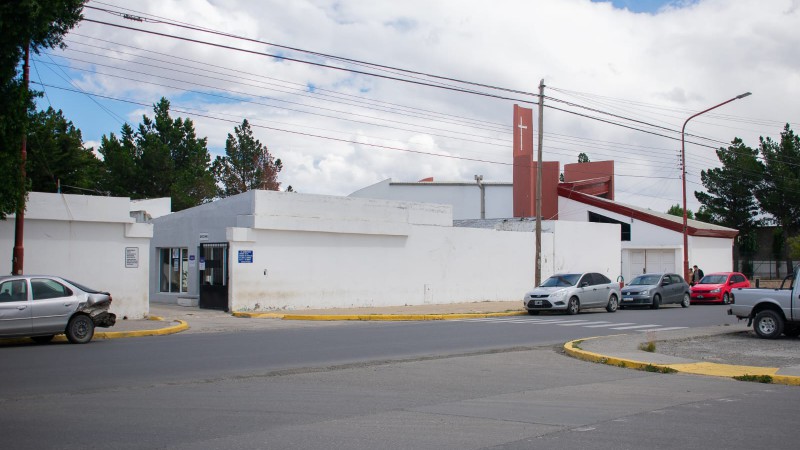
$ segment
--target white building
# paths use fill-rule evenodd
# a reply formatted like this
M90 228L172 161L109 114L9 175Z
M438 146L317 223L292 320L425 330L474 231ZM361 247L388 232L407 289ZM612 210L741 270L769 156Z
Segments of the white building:
M501 222L480 228L453 226L453 207L449 205L262 191L252 191L154 219L150 294L153 301L169 302L197 298L201 307L243 311L296 310L319 308L410 305L438 303L520 300L533 283L535 236L530 221ZM602 272L613 279L618 272L620 250L619 225L551 222L542 237L543 254L547 256L543 276L580 264L586 270Z
M44 274L61 276L95 289L111 292L113 300L111 310L120 320L126 317L131 319L144 317L149 311L148 287L150 240L153 235L153 226L146 223L138 223L131 216L131 201L127 198L118 198L31 192L27 198L24 227L24 272L30 274ZM0 260L0 273L12 273L12 257L15 235L15 216L11 215L4 221L0 221L0 249L7 257Z
M621 276L627 281L644 272L670 272L683 273L683 245L682 218L609 200L597 195L591 195L574 189L575 183L560 183L549 193L556 210L557 224L562 221L619 224L618 238L621 242L620 265L610 278ZM354 192L349 196L364 198L379 198L420 202L433 202L453 205L454 219L480 219L481 192L476 182L438 182L433 180L416 182L396 182L388 179ZM733 270L733 240L739 232L735 230L689 219L688 224L689 260L691 266L696 264L707 273ZM511 182L484 182L486 193L484 204L486 218L513 217L514 205L514 188ZM580 267L564 267L568 270L580 270ZM613 190L613 184L604 188ZM545 185L542 192L547 194ZM582 236L573 235L577 240Z

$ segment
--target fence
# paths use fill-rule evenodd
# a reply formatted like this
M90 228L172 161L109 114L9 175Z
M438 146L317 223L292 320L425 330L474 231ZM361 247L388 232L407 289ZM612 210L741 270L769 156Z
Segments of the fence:
M774 279L781 279L791 273L791 271L787 271L786 261L776 261L752 261L752 270L746 270L745 264L744 260L739 262L739 270L751 278ZM792 261L791 267L795 267L798 261Z

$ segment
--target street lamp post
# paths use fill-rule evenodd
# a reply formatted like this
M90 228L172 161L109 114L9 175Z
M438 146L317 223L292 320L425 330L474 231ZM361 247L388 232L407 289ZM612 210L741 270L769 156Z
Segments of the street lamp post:
M682 177L683 211L683 259L684 261L683 274L688 283L692 281L688 279L689 262L688 259L688 237L687 214L686 176L685 149L685 130L686 126L691 119L731 102L752 95L749 91L702 111L695 114L690 117L684 122L681 133L681 155Z

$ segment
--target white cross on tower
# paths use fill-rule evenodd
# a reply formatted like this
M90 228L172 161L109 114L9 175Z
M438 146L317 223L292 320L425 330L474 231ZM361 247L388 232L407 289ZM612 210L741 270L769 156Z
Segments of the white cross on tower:
M523 124L523 119L521 115L519 118L519 122L518 127L520 130L520 142L519 149L522 153L524 140L523 139L523 130L527 129L528 127Z

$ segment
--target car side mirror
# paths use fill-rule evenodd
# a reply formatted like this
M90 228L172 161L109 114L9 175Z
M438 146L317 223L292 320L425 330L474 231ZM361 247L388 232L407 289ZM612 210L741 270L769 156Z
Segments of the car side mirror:
M581 283L580 286L581 287L585 287L589 285L590 284L586 281L585 281Z

